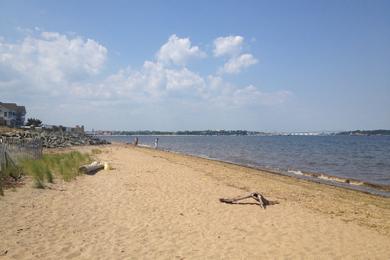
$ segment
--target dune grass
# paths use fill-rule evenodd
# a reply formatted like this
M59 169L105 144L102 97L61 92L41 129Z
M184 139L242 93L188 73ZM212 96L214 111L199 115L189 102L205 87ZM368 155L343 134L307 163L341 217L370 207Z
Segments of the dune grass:
M91 151L93 155L100 154L102 153L102 150L95 148L96 149L92 149L92 151Z
M22 163L23 172L28 175L32 176L34 181L34 186L37 188L44 188L45 179L48 182L53 182L53 175L51 171L47 165L42 161L44 160L27 160Z
M50 154L44 155L42 159L36 160L26 160L22 162L22 168L24 173L33 177L34 183L35 188L45 188L45 182L52 183L55 175L66 181L70 181L80 174L78 169L81 165L91 162L90 154L83 154L77 151L73 151L68 153Z
M15 165L10 165L2 164L0 168L0 196L3 196L4 194L3 190L6 185L7 187L7 184L10 184L10 180L17 180L22 174L22 172L20 168L19 167L15 167Z

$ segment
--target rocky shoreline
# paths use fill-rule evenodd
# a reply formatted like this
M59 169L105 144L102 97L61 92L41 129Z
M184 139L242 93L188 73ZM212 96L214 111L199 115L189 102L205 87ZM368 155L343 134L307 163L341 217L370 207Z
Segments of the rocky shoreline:
M42 146L45 148L61 148L74 146L87 145L94 145L111 144L108 141L89 135L82 133L75 132L57 131L42 129L31 129L27 130L16 130L8 132L0 133L0 139L10 139L13 141L34 140L38 139L42 140Z

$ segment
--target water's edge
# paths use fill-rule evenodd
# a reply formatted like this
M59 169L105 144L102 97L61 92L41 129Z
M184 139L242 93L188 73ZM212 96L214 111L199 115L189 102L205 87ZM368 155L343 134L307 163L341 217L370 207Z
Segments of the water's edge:
M277 170L277 169L264 168L256 165L246 164L239 163L220 159L216 158L194 154L165 149L158 148L157 150L177 154L182 155L214 161L225 163L233 165L262 171L271 174L305 180L317 183L356 191L364 193L383 197L390 198L390 185L384 185L371 183L353 179L349 178L343 178L323 173L313 173L290 170L286 171ZM141 144L137 146L146 149L156 150L152 146Z

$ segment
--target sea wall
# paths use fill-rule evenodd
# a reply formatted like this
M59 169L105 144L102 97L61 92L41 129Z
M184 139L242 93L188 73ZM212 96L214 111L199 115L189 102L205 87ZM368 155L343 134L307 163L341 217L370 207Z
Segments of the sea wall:
M44 148L59 148L75 146L84 145L94 145L109 144L110 142L98 138L94 136L81 133L61 131L56 131L44 129L31 129L27 130L14 130L7 132L0 133L0 138L5 139L21 140L41 139Z

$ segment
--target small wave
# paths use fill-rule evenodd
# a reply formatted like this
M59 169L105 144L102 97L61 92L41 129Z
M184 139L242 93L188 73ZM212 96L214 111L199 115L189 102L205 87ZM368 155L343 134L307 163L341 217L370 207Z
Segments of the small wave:
M338 177L321 173L315 173L303 172L299 170L290 170L291 169L287 170L287 174L288 173L296 175L300 177L306 177L310 179L316 179L324 181L328 183L338 183L344 185L344 187L350 186L360 187L364 187L376 190L376 191L380 191L389 192L390 190L390 185L385 185L370 183L354 179Z
M336 182L345 183L349 183L349 180L344 178L337 177L323 174L320 174L316 176L318 178L324 180L332 181Z
M297 175L304 175L303 172L302 172L299 170L289 170L286 172L291 173Z
M150 145L142 144L138 144L139 147L144 147L149 148L153 147Z

